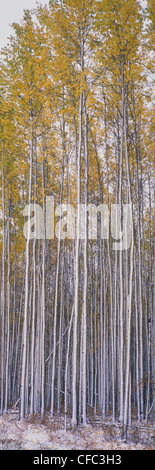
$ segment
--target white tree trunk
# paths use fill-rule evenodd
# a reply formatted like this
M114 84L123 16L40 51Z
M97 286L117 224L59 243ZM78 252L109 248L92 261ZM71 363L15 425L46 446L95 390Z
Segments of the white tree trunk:
M81 160L82 138L82 113L83 93L81 93L80 97L79 120L79 145L78 152L77 173L78 171L77 180L77 223L76 236L75 259L75 269L74 273L75 293L74 315L73 334L73 352L72 375L72 426L75 427L77 423L77 329L78 319L79 297L79 252L80 242L79 238L80 228L80 212L81 190L81 186L80 182L81 178Z
M2 213L3 221L3 231L2 238L3 236L2 242L3 242L2 263L2 278L1 299L1 319L2 317L1 324L1 398L0 413L4 412L3 411L4 401L4 364L5 334L5 197L4 180L4 176L3 155L3 148L2 150L2 207L3 215Z
M28 237L26 243L26 259L25 280L25 300L24 313L23 334L22 356L21 384L20 397L21 397L20 404L20 417L21 421L24 417L25 413L25 387L26 373L27 353L28 331L27 332L28 326L28 312L29 290L29 268L30 246L30 218L29 216L28 231ZM33 139L31 140L30 149L30 166L29 187L29 205L31 202L32 180L32 171L33 149Z
M8 258L8 263L7 282L7 331L6 350L6 363L5 382L5 404L4 409L5 413L7 413L8 399L8 394L9 374L9 358L10 338L10 206L8 188L8 179L7 182L7 228L8 244L7 242L8 248L7 252Z

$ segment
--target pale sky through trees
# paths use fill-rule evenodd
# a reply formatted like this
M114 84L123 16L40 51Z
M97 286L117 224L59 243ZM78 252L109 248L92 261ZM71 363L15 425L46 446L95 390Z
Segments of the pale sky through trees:
M0 49L6 45L7 43L7 38L12 34L11 27L10 25L14 22L20 22L23 16L23 10L26 9L31 9L35 7L36 5L36 0L5 0L1 6L0 11ZM45 4L49 4L49 0L43 0L37 3ZM146 0L141 0L141 2L144 8L146 5Z
M10 25L14 22L20 22L23 16L23 10L26 9L31 9L35 7L36 7L36 0L5 0L2 4L2 0L1 0L0 13L0 49L6 45L7 45L7 38L12 34L11 27ZM44 0L37 3L45 4L49 4L49 0Z

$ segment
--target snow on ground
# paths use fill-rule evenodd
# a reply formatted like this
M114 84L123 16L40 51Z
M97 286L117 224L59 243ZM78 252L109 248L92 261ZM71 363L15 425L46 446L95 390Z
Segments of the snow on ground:
M118 424L114 425L110 422L104 421L100 423L89 424L85 427L79 427L75 430L71 430L69 425L67 431L64 430L63 418L58 418L52 419L47 415L41 423L38 417L28 418L21 422L18 419L18 414L11 413L4 416L0 416L0 450L74 450L129 450L148 450L155 449L155 429L152 423L139 425L135 422L133 423L132 428L128 433L128 440L124 443L121 439L121 428Z

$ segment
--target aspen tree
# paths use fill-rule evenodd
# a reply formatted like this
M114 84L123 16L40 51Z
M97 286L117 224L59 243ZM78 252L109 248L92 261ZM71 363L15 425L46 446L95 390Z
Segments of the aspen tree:
M87 405L91 405L94 415L100 410L104 419L109 416L122 422L122 436L126 440L128 428L132 425L132 411L136 413L138 421L150 419L154 404L154 352L153 243L153 210L154 120L152 102L152 82L154 35L153 2L148 0L148 9L143 13L140 3L134 0L78 0L50 1L49 7L37 6L36 11L26 11L20 24L13 24L14 35L3 52L0 68L0 188L1 192L0 211L0 274L1 278L0 335L1 358L0 363L0 405L1 413L13 405L20 406L20 419L28 413L44 415L50 408L52 417L64 410L65 430L70 417L73 428L80 422L87 424ZM81 217L80 208L81 204L107 204L109 214L109 239L102 240L101 227L101 215L97 222L97 239L89 239L90 214L85 211L83 228L85 235L82 241L80 229ZM73 207L72 228L77 234L70 240L61 210L55 233L53 220L58 214L57 205L67 203ZM122 243L126 227L123 204L130 204L132 208L131 226L127 233L131 235L130 245L125 250ZM36 213L26 207L29 203L34 209L33 202L39 209L40 235L36 229ZM119 217L114 228L112 206L117 204ZM47 213L51 208L50 226L53 239L49 239ZM59 238L62 227L64 236L63 245ZM50 198L54 198L55 206L50 207ZM28 237L25 241L26 226ZM145 14L149 20L145 23Z

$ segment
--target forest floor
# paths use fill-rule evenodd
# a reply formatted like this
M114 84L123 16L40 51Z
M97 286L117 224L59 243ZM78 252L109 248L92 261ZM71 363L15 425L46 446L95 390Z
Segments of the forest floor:
M92 414L88 419L88 423L86 427L79 426L76 430L71 430L69 419L67 431L64 430L64 421L63 417L55 418L52 419L47 415L41 423L38 416L31 418L27 417L24 421L19 421L17 413L11 412L4 416L0 416L0 450L155 450L155 428L152 421L147 424L139 424L133 419L132 427L128 432L128 437L126 442L121 441L121 427L119 423L114 425L110 420L103 420L98 416L93 419Z

